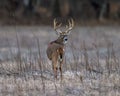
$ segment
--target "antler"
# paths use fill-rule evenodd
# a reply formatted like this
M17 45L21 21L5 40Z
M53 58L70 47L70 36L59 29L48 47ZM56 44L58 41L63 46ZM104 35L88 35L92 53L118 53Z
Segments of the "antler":
M65 26L69 28L64 32L68 33L73 29L74 25L74 20L72 18L68 20L68 24L69 25Z
M58 34L63 32L59 29L57 28L60 28L62 24L63 23L58 24L55 18L54 21L54 29L57 33Z
M73 29L74 25L74 20L72 18L68 20L68 25L66 25L66 29L67 27L66 31L62 32L59 28L61 27L62 23L58 24L57 20L55 18L53 23L54 25L54 29L57 33L59 35L63 33L65 34L69 34L72 29Z

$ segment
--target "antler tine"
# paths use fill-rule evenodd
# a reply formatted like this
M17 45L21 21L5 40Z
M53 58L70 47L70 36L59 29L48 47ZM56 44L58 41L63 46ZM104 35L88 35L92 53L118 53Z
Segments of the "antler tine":
M72 30L74 26L74 20L71 18L72 19L68 20L68 29L66 31L67 34L70 30Z
M58 24L56 20L56 18L55 18L53 23L54 25L54 29L57 33L61 33L61 32L60 28L59 30L57 29L61 27L62 23Z

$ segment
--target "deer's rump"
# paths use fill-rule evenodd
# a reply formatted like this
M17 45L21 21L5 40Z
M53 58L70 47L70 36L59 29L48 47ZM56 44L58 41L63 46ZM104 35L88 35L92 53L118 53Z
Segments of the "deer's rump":
M53 56L57 57L59 55L63 54L64 52L63 46L60 45L55 43L53 43L49 45L46 51L47 55L47 56L51 61L52 59Z

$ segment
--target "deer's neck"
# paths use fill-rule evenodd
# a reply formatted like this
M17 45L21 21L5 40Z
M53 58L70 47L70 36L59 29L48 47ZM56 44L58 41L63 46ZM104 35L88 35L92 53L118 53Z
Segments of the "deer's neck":
M62 40L56 39L58 40L53 41L56 43L64 46L64 44Z

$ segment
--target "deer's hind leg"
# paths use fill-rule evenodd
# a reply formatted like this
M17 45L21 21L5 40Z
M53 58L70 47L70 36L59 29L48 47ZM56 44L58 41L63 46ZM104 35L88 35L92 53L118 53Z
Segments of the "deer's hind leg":
M54 54L52 58L52 65L54 73L54 78L57 79L57 75L58 65L57 63L58 63L57 59L58 61L57 54Z

